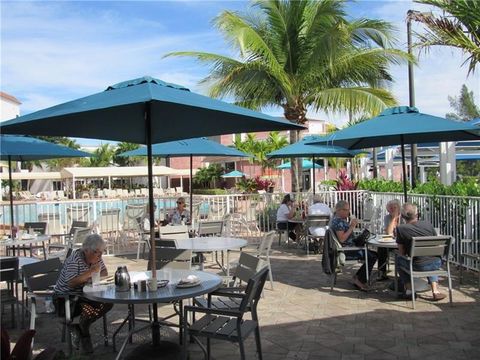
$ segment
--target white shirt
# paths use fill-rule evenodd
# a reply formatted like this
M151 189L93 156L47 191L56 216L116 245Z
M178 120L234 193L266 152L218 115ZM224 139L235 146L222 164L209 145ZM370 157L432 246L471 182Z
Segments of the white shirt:
M313 205L309 207L308 215L327 215L331 217L332 217L332 213L330 208L325 204L321 203L314 203ZM312 235L317 236L325 236L326 228L328 227L309 227L309 230Z
M277 216L276 221L279 222L288 222L288 216L290 212L290 208L285 204L281 204L277 211Z

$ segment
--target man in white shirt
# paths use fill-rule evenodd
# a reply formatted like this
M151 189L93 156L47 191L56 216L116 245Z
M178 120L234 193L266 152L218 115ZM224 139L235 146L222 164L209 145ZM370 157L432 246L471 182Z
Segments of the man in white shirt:
M332 217L332 212L328 205L324 203L321 195L316 194L313 200L313 204L308 211L308 215L323 215L327 216ZM318 227L309 227L309 231L311 235L318 236L325 236L326 227L320 226Z

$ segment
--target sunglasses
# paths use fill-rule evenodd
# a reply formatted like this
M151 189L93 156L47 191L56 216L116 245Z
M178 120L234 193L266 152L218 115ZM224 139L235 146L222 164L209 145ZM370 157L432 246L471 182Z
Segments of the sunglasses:
M179 201L177 201L177 204L185 204L183 202Z

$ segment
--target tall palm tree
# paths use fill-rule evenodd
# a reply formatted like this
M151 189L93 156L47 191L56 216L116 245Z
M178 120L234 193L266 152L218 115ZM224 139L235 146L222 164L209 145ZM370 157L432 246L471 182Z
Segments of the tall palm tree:
M144 161L143 157L131 157L117 156L121 153L138 149L141 145L132 143L125 142L121 142L117 144L114 152L113 161L120 166L135 166L140 164Z
M445 46L454 47L459 49L468 56L464 63L468 63L469 69L468 74L474 73L476 66L480 61L480 1L476 0L419 0L415 2L434 6L443 12L443 15L435 15L431 13L410 12L411 19L423 24L426 29L426 33L422 34L416 34L419 40L419 47L427 49L433 46Z
M101 144L94 152L94 156L90 158L89 166L94 167L106 167L110 166L113 162L114 151L114 147L109 144Z
M375 114L387 107L395 104L395 98L384 87L392 80L388 70L389 64L402 62L409 58L407 54L392 47L392 26L384 21L367 19L347 20L344 9L345 0L302 0L294 1L266 0L252 3L258 11L244 14L224 10L215 20L214 24L238 53L234 58L212 53L187 51L170 53L165 56L189 56L197 58L200 62L211 65L211 72L202 82L209 85L209 95L215 97L232 96L238 104L253 109L261 109L272 105L282 107L286 119L302 125L307 121L307 110L335 112L349 111ZM301 163L295 160L296 166L292 166L293 190L300 190ZM299 133L293 130L290 134L290 143L298 141Z

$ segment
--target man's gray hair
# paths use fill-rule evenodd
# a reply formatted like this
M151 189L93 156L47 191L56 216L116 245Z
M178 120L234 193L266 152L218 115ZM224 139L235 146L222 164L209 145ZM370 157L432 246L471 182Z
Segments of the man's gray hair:
M418 215L418 213L417 206L411 203L407 203L404 203L401 210L401 215L407 222L413 220L417 219Z
M337 202L335 206L335 209L338 210L345 208L345 206L349 206L349 203L348 202L344 200L341 200Z
M95 251L104 247L105 243L101 236L97 234L91 234L87 236L83 242L82 247L83 250L88 250Z

